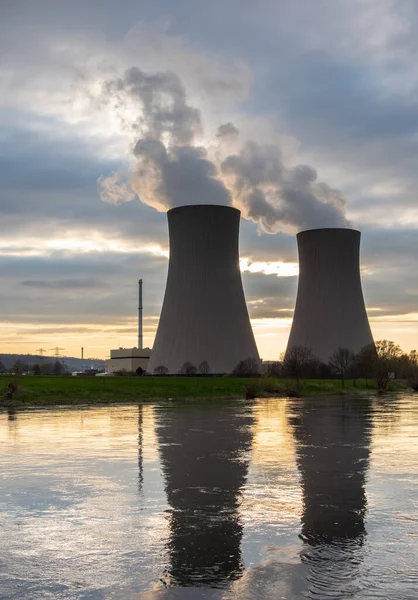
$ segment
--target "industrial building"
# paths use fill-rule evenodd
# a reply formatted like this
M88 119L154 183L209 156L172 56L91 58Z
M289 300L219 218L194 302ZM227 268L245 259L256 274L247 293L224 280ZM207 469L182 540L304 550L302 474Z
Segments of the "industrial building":
M211 373L230 373L241 360L252 358L260 361L249 318L242 285L238 252L240 211L231 207L215 205L193 205L174 208L167 212L169 232L170 252L167 283L162 310L154 345L147 371L152 374L156 367L165 366L171 374L177 373L187 361L197 367L204 361L208 362Z
M366 345L373 343L373 339L369 324L363 297L360 274L360 232L352 229L329 228L303 231L297 235L299 258L299 278L296 305L287 349L296 346L304 346L311 349L314 355L323 362L328 363L330 357L338 347L346 348L356 353Z
M138 282L138 346L131 348L121 348L110 350L110 359L105 360L105 370L107 374L117 373L122 371L131 372L135 372L140 375L146 372L151 353L151 348L143 348L143 301L142 294L143 282L141 278Z
M148 364L151 353L151 348L133 348L123 348L115 349L110 351L110 359L105 360L105 369L107 373L113 373L122 371L131 372L135 372L141 374L147 370Z

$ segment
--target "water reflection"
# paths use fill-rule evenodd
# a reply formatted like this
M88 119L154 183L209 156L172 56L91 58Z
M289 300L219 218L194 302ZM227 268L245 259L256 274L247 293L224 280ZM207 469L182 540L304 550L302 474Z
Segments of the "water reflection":
M141 599L245 600L356 599L415 600L418 587L417 552L418 403L416 395L404 394L384 399L336 398L256 400L253 404L217 402L213 404L124 406L9 412L0 410L0 522L1 540L0 599L5 600Z
M365 488L366 476L369 465L371 433L371 401L347 402L331 399L326 403L320 404L316 401L293 403L291 421L294 427L297 463L300 474L303 499L302 529L300 536L306 545L302 553L302 560L311 564L312 570L310 577L313 589L317 593L328 591L335 598L354 591L350 586L354 578L359 585L359 569L363 557L362 546L366 535L365 522L367 502Z
M8 409L7 411L8 419L9 423L11 421L16 421L17 417L17 414L15 409Z
M170 539L168 545L170 565L168 569L169 580L176 585L187 586L220 586L239 577L243 569L241 554L242 525L239 516L240 492L246 480L252 437L251 430L253 419L248 409L238 414L232 407L220 410L218 406L211 406L204 409L192 407L170 409L160 412L157 426L161 460L165 481L167 500L171 508L169 518Z
M144 423L143 414L143 408L142 404L138 406L138 490L141 497L143 496L143 492L144 476L143 472L144 468L143 461L143 427Z

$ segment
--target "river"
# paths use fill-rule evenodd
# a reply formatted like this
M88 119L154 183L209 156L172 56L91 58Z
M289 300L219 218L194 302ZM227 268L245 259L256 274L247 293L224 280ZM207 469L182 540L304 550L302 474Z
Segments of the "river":
M84 408L0 412L0 600L205 599L245 600L256 599L374 599L415 600L418 596L418 395L403 393L399 395L302 399L263 399L250 402L172 403Z

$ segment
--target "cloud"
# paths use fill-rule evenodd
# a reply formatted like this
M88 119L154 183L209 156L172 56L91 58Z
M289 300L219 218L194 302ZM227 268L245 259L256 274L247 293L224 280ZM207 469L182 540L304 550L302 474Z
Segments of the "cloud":
M106 287L106 284L102 281L95 279L69 279L65 280L54 280L50 281L42 280L29 280L21 281L19 285L41 289L60 289L65 290L72 289L99 288Z
M233 123L229 122L221 125L218 128L216 135L217 138L234 138L239 135L239 130Z
M164 211L174 202L194 202L202 196L190 182L198 181L207 198L240 206L250 220L241 221L240 252L252 264L297 263L295 237L285 234L263 235L263 230L288 232L319 223L337 223L343 200L337 188L347 197L346 218L362 231L363 290L375 325L379 317L379 333L387 319L408 320L416 311L416 286L411 274L416 271L418 212L416 205L418 136L416 40L417 15L410 0L316 0L260 1L260 8L243 11L238 0L222 4L217 0L195 11L192 1L147 3L121 0L117 11L109 0L100 5L75 0L69 5L19 0L5 6L5 17L0 23L0 130L0 273L3 279L0 314L13 323L91 321L116 322L135 318L135 282L139 275L147 279L148 312L158 318L163 295L167 262L160 254L168 251L166 217L141 202L120 202L136 195ZM263 271L242 273L252 318L288 317L295 301L297 278L270 276ZM62 281L93 278L109 283L106 288L72 288L21 286L21 281ZM122 88L109 90L111 102L97 103L104 81L124 81ZM156 90L145 113L141 94ZM102 186L102 195L119 206L99 202L97 184ZM140 140L160 142L153 149L141 147ZM139 69L130 80L124 77L132 64ZM137 176L141 166L148 166L148 178ZM161 135L155 115L164 115ZM408 322L410 334L411 345L417 330ZM229 157L228 174L220 168ZM294 188L302 196L293 201ZM155 253L140 250L155 247ZM256 148L251 156L248 143Z
M225 102L245 99L249 94L252 78L251 68L242 59L229 56L226 60L219 61L216 50L212 53L207 51L203 52L199 46L193 44L183 36L174 34L170 29L174 26L173 19L164 17L146 23L140 22L134 25L125 36L126 43L134 56L145 55L148 68L175 71L191 90L193 95L203 95L210 99L209 105L214 103L218 107Z

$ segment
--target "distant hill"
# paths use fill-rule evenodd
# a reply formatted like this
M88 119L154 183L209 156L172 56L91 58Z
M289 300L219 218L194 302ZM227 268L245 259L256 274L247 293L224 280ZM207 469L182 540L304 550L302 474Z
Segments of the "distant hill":
M105 360L94 358L90 358L82 359L74 357L64 357L46 356L40 357L39 355L25 354L0 354L0 361L4 366L7 369L11 368L18 360L27 365L47 363L55 363L56 359L62 363L67 370L72 371L88 369L92 368L95 369L104 369Z

